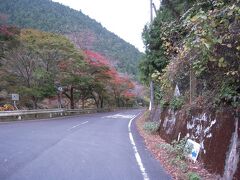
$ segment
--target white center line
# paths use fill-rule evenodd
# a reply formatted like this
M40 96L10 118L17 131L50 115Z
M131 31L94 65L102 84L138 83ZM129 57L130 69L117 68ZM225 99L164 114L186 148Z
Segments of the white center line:
M69 130L71 130L85 124L89 122L87 121L86 121L82 123L74 126L68 129Z
M144 180L149 180L149 178L147 174L143 164L141 158L139 154L135 143L131 132L131 126L132 122L139 114L135 116L131 119L130 120L128 125L128 129L130 141L133 147L134 153L135 153L135 157L139 167Z

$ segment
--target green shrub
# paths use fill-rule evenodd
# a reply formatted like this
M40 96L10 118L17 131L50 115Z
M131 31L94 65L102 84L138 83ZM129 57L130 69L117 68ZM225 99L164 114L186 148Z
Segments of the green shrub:
M173 97L173 98L170 102L170 108L174 110L178 110L179 109L183 106L184 102L184 99L181 97Z
M170 161L170 162L173 166L177 167L184 173L186 173L188 169L188 165L187 165L186 161L184 161L178 157L174 157L176 158L172 158Z
M173 151L173 152L176 156L177 157L178 157L183 160L185 159L187 153L188 154L190 150L191 149L187 150L186 150L185 146L186 147L187 138L184 138L179 141L175 141L177 140L172 141Z
M187 174L188 180L201 180L201 178L197 173L193 172L190 172Z
M144 130L147 132L152 133L156 133L159 128L160 124L157 122L145 122L144 125Z
M166 151L170 153L172 153L174 150L173 146L171 144L165 143L160 143L162 144L158 144L157 147Z
M169 102L163 99L161 100L160 101L160 107L163 108L167 108L169 106Z

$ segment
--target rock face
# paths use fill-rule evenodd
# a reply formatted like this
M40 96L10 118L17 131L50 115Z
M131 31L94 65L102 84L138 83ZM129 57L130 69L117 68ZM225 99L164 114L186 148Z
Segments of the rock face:
M165 109L161 112L159 133L162 138L169 142L178 139L179 136L184 137L186 136L195 141L201 144L201 150L198 159L204 163L206 169L207 169L211 172L219 174L224 179L228 180L233 179L238 179L240 176L240 164L239 160L240 150L240 133L239 110L237 113L236 110L225 108L220 111L216 111L208 109L196 108L190 108L192 109L178 111L174 111L170 109Z

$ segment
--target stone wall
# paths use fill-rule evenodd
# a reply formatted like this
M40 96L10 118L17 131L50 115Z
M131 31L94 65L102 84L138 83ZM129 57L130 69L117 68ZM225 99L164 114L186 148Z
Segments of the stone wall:
M160 126L159 130L160 136L168 142L175 140L177 140L179 136L182 138L186 136L195 141L201 144L201 151L199 155L198 160L204 163L206 170L207 168L210 172L218 174L226 180L235 178L236 179L240 177L240 165L239 161L240 149L240 132L239 111L237 114L236 110L226 108L219 111L212 110L208 109L196 108L191 108L179 111L174 111L170 109L165 109L161 112L160 121Z

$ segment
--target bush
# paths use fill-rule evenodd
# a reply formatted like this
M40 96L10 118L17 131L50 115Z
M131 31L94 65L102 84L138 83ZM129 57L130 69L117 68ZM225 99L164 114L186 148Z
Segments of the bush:
M188 176L188 180L200 180L201 179L199 175L196 173L194 172L190 172L186 175Z
M170 102L170 108L174 110L178 110L179 109L183 106L184 102L184 99L181 97L174 97Z
M169 159L170 164L176 167L182 171L184 173L186 173L187 172L189 168L187 163L186 160L186 155L189 154L190 151L191 153L192 147L190 147L186 149L186 145L187 139L186 137L179 141L175 141L175 140L170 144L165 143L161 144L158 144L157 147L158 147L165 150L170 154L171 154L172 158Z
M2 107L0 107L0 111L12 111L16 109L10 104L6 104Z
M167 108L169 106L169 102L163 99L161 100L160 101L160 107L163 108Z
M156 133L159 128L160 124L157 122L145 122L144 125L144 130L150 133Z
M186 149L186 145L187 139L186 137L182 139L179 141L175 141L177 140L172 141L172 143L171 143L173 147L173 152L175 155L177 157L182 160L184 160L186 156L186 155L190 153L192 149L192 147L190 147Z
M171 144L165 143L160 143L162 144L158 144L157 147L166 151L170 153L172 153L174 150L173 146Z
M186 162L186 161L181 160L179 157L176 157L170 160L170 162L171 164L177 167L184 173L186 173L188 170L188 166Z

